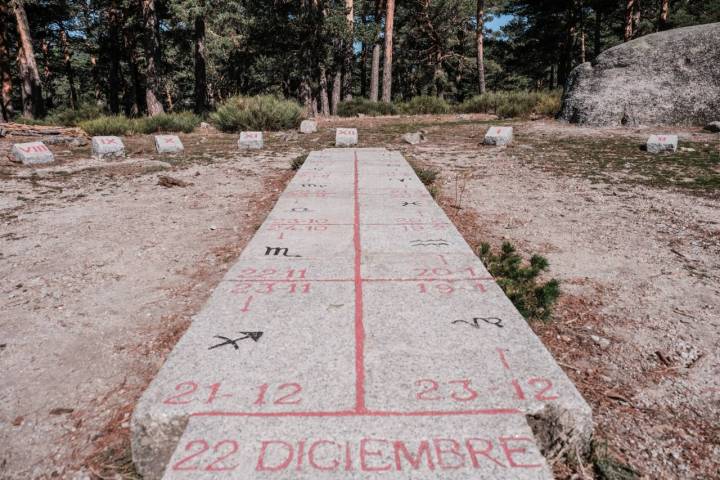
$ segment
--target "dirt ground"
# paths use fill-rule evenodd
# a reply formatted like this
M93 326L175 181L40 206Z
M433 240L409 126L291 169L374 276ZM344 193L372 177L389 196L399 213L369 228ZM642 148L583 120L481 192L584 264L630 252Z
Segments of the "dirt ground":
M249 154L238 153L234 136L207 131L181 136L188 151L179 157L160 157L153 153L151 136L127 138L129 157L121 161L90 160L88 147L50 146L60 161L50 167L28 168L4 160L11 141L0 138L0 364L3 374L0 396L0 478L132 478L128 446L129 418L134 403L184 329L257 228L290 177L290 161L306 152L332 146L331 126L359 126L362 146L382 146L401 150L415 165L439 170L439 201L470 243L511 241L524 254L540 253L550 261L550 276L560 279L563 293L552 321L532 325L593 408L596 425L596 469L628 466L646 479L720 479L720 173L720 136L679 128L683 147L692 149L667 156L650 156L638 148L651 130L591 129L572 127L547 120L515 122L516 140L511 148L493 148L480 145L489 117L453 116L344 119L325 122L317 135L270 134L265 151ZM593 478L592 464L556 465L558 478ZM428 141L413 147L400 141L401 133L423 129ZM169 188L157 184L162 174L191 184Z

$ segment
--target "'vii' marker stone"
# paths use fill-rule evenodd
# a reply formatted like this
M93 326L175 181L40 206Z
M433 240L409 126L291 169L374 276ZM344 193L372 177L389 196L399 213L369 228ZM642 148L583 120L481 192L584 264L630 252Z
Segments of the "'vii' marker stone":
M400 154L382 149L332 149L310 154L265 221L191 325L137 405L132 420L132 452L138 470L146 479L364 479L550 479L553 474L543 453L586 448L592 432L591 410Z

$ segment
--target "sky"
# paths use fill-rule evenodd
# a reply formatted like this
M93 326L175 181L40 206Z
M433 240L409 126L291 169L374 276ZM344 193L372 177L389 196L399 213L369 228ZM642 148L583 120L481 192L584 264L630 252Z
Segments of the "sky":
M486 28L492 29L497 31L505 25L511 20L512 16L508 15L500 15L494 17L492 21L486 23Z

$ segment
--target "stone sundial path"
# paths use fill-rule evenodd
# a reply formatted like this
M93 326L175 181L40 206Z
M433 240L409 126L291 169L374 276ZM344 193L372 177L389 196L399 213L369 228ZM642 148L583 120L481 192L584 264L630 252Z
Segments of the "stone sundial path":
M591 410L399 153L380 149L333 149L311 153L259 230L198 315L136 407L132 424L133 459L144 478L189 479L398 479L553 478L547 459L588 442L592 431Z

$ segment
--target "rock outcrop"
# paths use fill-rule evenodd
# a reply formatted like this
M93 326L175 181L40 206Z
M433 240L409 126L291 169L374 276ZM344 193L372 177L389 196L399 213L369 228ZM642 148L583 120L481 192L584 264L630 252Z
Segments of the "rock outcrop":
M585 63L579 66L571 73L564 98L560 118L573 123L602 126L675 125L703 125L720 117L720 22L666 31L648 35L612 48L600 54L594 63Z

